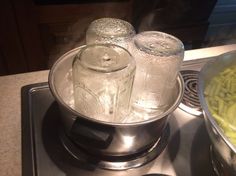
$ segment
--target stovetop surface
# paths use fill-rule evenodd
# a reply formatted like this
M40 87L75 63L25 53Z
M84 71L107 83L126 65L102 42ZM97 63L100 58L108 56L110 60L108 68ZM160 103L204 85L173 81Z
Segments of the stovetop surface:
M185 176L205 176L214 175L210 157L210 143L202 115L196 116L190 114L184 111L179 108L175 110L169 121L170 135L168 143L165 148L157 158L141 167L120 171L113 171L99 168L96 164L92 164L82 160L78 160L68 153L68 152L63 146L58 134L60 130L60 114L58 106L53 97L46 82L37 84L29 85L22 88L22 168L22 176L82 176L86 175L97 176L109 176L107 175L119 176L123 175L128 176L149 176L168 175L172 176L176 175ZM183 68L181 69L199 70L208 59L201 59L196 61L184 63Z

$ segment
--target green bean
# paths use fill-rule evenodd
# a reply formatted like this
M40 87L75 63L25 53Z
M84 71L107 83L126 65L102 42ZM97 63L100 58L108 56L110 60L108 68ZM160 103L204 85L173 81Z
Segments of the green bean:
M236 65L233 66L224 70L214 77L209 83L206 87L204 93L208 107L208 108L212 115L215 119L220 127L221 127L225 134L236 147Z

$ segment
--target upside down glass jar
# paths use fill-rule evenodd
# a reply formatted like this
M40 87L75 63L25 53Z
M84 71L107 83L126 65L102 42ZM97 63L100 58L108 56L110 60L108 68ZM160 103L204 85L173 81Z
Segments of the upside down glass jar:
M129 44L136 33L132 25L128 22L120 19L112 18L101 18L92 22L89 26L87 31L86 32L86 44L93 44L106 43L115 44L127 49Z
M184 56L184 45L180 40L173 36L165 33L154 31L147 31L138 34L134 37L128 49L135 59L137 68L134 83L134 88L132 96L132 105L133 111L136 115L146 119L154 117L166 111L173 97L174 87L176 83L177 78Z
M74 60L72 68L73 78L74 95L75 105L75 110L84 115L101 121L112 122L122 122L122 119L126 117L129 112L130 99L132 90L135 71L136 65L134 60L128 51L121 47L116 45L110 44L96 44L92 45L88 45L82 49L76 56Z

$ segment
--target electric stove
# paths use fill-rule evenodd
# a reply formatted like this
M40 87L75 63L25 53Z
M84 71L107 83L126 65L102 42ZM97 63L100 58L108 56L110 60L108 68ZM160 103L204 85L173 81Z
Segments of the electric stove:
M72 141L69 140L65 134L60 119L60 113L58 105L51 93L47 83L41 83L29 85L22 88L22 176L83 176L87 175L92 176L124 176L160 176L164 175L175 176L175 175L182 176L207 176L215 174L212 162L210 141L205 126L202 111L197 94L197 80L199 71L206 62L214 60L214 57L208 58L193 60L184 62L182 68L181 73L185 82L185 93L182 102L178 108L174 111L169 119L168 124L156 146L153 146L151 150L141 155L130 158L124 158L120 161L110 159L106 160L98 157L92 156L81 149L77 148Z

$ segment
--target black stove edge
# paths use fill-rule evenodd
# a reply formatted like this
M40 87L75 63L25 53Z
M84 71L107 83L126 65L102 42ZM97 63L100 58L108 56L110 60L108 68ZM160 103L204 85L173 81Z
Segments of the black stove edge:
M32 131L34 131L33 128L32 120L30 114L28 113L30 110L30 102L31 102L29 93L30 94L35 88L40 87L48 87L48 82L43 82L45 83L39 83L27 85L22 87L21 90L21 133L22 133L21 137L22 157L21 155L22 163L22 176L36 176L37 172L37 167L35 157L34 137Z

